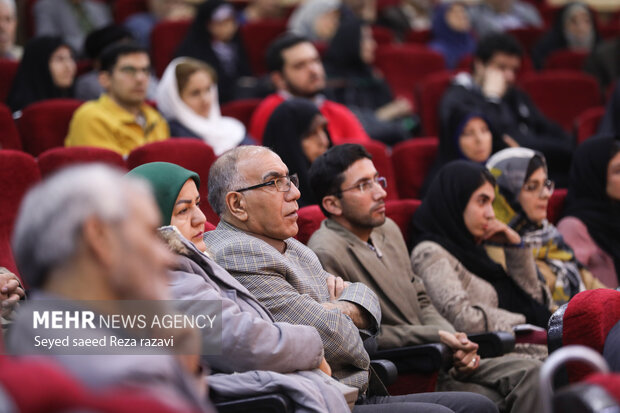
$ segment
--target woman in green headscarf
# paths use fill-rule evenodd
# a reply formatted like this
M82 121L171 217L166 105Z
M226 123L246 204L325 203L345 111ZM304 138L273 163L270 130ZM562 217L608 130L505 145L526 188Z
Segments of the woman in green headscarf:
M539 272L544 276L555 303L561 306L577 293L586 289L606 287L597 279L577 260L571 247L565 243L563 237L555 226L547 220L547 206L554 189L554 183L548 179L546 160L542 154L526 148L509 148L498 152L487 161L487 167L496 178L498 193L493 204L495 215L519 233L524 244L532 249Z
M153 162L139 166L130 171L129 175L138 176L147 180L151 185L162 216L163 225L174 225L184 237L191 242L201 251L205 251L206 247L203 240L204 229L206 218L200 208L200 197L198 189L200 184L200 178L198 174L174 164L165 162Z

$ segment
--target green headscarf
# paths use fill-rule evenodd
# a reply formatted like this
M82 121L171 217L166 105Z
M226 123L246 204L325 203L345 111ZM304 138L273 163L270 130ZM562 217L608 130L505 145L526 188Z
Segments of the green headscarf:
M130 171L127 175L141 177L149 181L153 190L155 198L161 212L163 225L170 225L171 218L175 202L183 186L188 179L193 179L198 190L200 186L200 178L198 174L175 164L164 162L152 162L137 167Z

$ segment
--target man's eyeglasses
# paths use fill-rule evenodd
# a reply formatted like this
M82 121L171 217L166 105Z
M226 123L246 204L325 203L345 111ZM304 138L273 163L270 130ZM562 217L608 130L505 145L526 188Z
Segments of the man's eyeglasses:
M244 188L235 190L235 192L242 192L255 189L272 185L274 185L279 192L288 192L291 188L291 184L298 188L299 186L299 181L297 173L292 175L288 175L281 177L276 178L271 180L267 182Z
M143 67L141 68L133 66L123 66L118 68L119 71L124 74L129 76L134 77L139 73L149 76L150 74L151 68L149 67Z
M340 193L354 189L358 189L362 193L369 191L373 189L375 183L379 185L383 189L387 188L387 179L384 177L376 177L373 179L369 179L362 181L355 185L338 191Z
M553 193L555 185L554 181L547 179L542 184L542 185L538 182L529 182L524 185L523 188L526 192L530 192L532 193L537 192L538 196L542 196L544 190L546 189L549 193L550 196Z

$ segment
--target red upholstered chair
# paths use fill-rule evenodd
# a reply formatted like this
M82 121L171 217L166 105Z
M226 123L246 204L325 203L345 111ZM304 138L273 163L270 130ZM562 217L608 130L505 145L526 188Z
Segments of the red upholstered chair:
M21 118L16 122L20 133L23 149L34 156L36 156L48 149L64 146L64 142L68 132L70 122L74 112L84 102L74 99L51 99L34 103L24 108Z
M524 28L508 30L508 34L509 33L514 36L524 49L525 54L529 54L533 47L545 32L545 29L541 28L529 27L531 28Z
M126 170L127 168L121 155L113 151L101 148L83 146L85 147L62 147L50 149L40 154L37 160L42 179L46 177L60 169L72 165L83 163L90 163L99 162L111 165Z
M382 72L395 95L405 97L415 104L414 90L417 84L425 77L431 74L445 69L445 62L442 55L424 46L409 44L407 45L384 45L377 48L375 64Z
M428 136L437 136L439 132L439 117L438 119L439 105L443 95L450 85L450 83L455 74L450 71L445 70L430 75L426 77L418 84L417 91L417 96L419 104L419 111L423 133Z
M596 79L588 74L571 71L558 71L546 71L538 73L529 73L520 80L520 85L529 95L540 110L547 116L558 123L567 131L572 131L574 119L585 110L592 107L601 106L601 93L599 85Z
M386 200L394 199L398 199L398 194L396 186L395 174L386 144L376 141L370 141L363 144L366 149L372 156L372 160L379 174L387 179L388 185L386 189L387 195Z
M430 29L425 29L423 30L411 30L406 34L404 39L405 43L418 44L424 45L430 42L432 38L432 34Z
M127 166L129 170L146 163L160 161L173 163L195 172L199 174L201 182L199 192L201 199L201 209L206 216L208 221L215 224L219 223L219 218L211 208L208 202L208 177L210 168L216 157L211 147L206 144L202 141L197 139L175 139L177 138L148 144L135 149L130 153L127 159Z
M382 26L372 25L372 34L375 41L378 45L391 44L394 40L394 36L392 31L388 28Z
M0 59L0 77L2 80L0 83L0 102L6 102L7 98L12 86L13 80L16 74L19 62L7 59Z
M240 33L249 61L253 73L257 76L264 75L267 71L265 64L265 53L268 46L275 38L286 31L287 23L286 19L267 20L247 23L240 28Z
M1 150L0 155L0 265L17 274L17 269L12 254L10 242L14 224L19 206L24 195L30 187L40 180L40 175L38 167L34 158L30 155L21 151L7 150Z
M439 140L435 137L427 137L423 138L417 138L397 144L393 149L392 156L393 167L396 172L396 181L399 195L401 199L414 199L418 197L419 193L427 174L436 158L439 144Z
M567 49L557 50L551 53L546 59L544 65L544 70L554 70L558 69L563 70L569 70L582 71L585 60L588 56L588 52L579 51L575 51Z
M567 189L563 188L556 188L554 192L549 200L547 211L547 220L553 224L557 224L562 215L563 210L565 201L567 194Z
M317 204L303 207L298 210L298 218L297 222L298 226L298 232L295 238L306 245L307 243L314 232L320 227L320 223L326 218Z
M409 244L411 235L409 231L412 218L413 215L417 209L421 204L421 200L409 199L404 199L400 200L392 200L386 202L386 215L396 223L399 227L407 244Z
M149 9L147 0L115 0L113 6L113 13L116 24L121 24L131 15L144 12L148 12Z
M191 24L191 20L182 20L178 21L163 21L156 24L151 33L151 43L153 46L151 51L152 63L157 77L161 78L166 67L173 59L176 50L185 36Z
M226 103L221 106L221 110L222 116L227 116L232 117L242 122L245 126L247 131L249 128L251 117L255 110L262 100L263 99L257 98L253 98L249 99L242 99L233 101Z
M575 127L577 140L577 144L581 143L596 133L600 123L605 113L605 106L599 106L593 108L587 109L580 114L575 120Z
M602 355L606 337L615 324L620 320L620 291L608 289L595 289L581 292L574 296L569 302L554 313L549 321L548 340L548 345L550 353L564 346L573 345L583 345L591 348ZM585 371L581 366L569 365L567 367L570 382L579 381L585 376Z
M0 149L8 149L21 150L22 147L18 131L10 110L6 105L0 103L0 129L3 133L0 133Z

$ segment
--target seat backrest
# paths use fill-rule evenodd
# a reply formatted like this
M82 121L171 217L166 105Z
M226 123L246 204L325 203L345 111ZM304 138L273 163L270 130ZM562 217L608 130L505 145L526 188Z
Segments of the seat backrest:
M568 49L561 49L553 52L547 57L544 63L544 69L547 70L555 70L554 69L582 71L586 59L588 55L588 52L582 51L576 51Z
M418 84L417 91L417 100L419 103L419 111L423 133L428 136L437 136L439 132L439 105L444 93L450 85L451 81L455 74L450 71L445 70L440 72L432 74L426 77Z
M422 44L422 45L426 44L430 42L432 38L432 33L430 29L423 29L421 30L411 30L407 32L404 39L405 43L418 44Z
M443 56L439 53L424 46L412 44L402 45L394 45L390 44L377 47L375 64L382 72L391 88L394 95L406 97L415 102L414 93L415 87L422 79L431 74L445 69L445 62Z
M562 216L565 201L567 194L567 189L563 188L559 188L554 190L554 192L550 198L548 203L547 212L547 220L553 224L556 224Z
M34 156L37 156L46 150L56 147L62 147L69 130L69 125L75 111L84 102L76 99L51 99L34 103L28 106L23 109L21 118L18 119L17 124L22 142L23 149Z
M529 73L520 80L520 85L531 98L537 107L549 118L557 122L567 131L571 131L576 117L586 109L601 105L601 94L600 87L596 79L588 74L572 71L551 70L538 73Z
M248 99L240 99L225 103L221 107L222 116L232 117L242 122L246 128L246 131L249 130L250 122L252 115L259 104L261 103L262 99L258 98L252 98Z
M210 167L216 159L216 157L211 147L201 140L195 139L169 139L164 141L151 143L134 149L129 155L127 159L127 166L129 170L146 163L160 161L173 163L199 174L201 180L199 191L201 199L201 209L206 216L208 221L215 224L219 222L219 218L211 208L208 201L208 179Z
M115 0L113 5L113 9L114 19L116 24L122 24L130 16L134 14L148 12L149 9L148 4L148 0Z
M162 21L157 23L153 28L151 35L151 52L152 64L157 77L161 78L168 64L173 60L175 52L184 38L191 24L191 20L179 20L177 21Z
M22 147L18 131L10 110L4 103L0 103L0 129L3 133L0 133L0 149L8 149L21 150Z
M259 76L265 74L267 70L265 63L265 53L267 48L272 41L281 34L285 32L287 28L287 23L286 19L275 19L252 22L248 22L240 28L240 32L241 36L249 62L252 71L255 76Z
M40 173L34 157L24 152L11 150L1 150L0 155L0 195L0 265L5 267L17 274L17 269L13 257L10 243L14 224L21 201L23 197L29 188L40 180Z
M314 232L319 228L321 223L326 218L318 205L310 205L300 208L298 211L298 217L297 221L298 227L298 232L295 238L306 245L307 243Z
M8 96L10 92L19 64L19 62L17 61L6 59L0 59L0 78L3 80L0 83L0 102L6 102Z
M46 151L39 155L37 161L42 178L45 178L58 170L68 166L83 163L88 163L99 162L118 167L125 170L127 169L125 162L120 154L116 152L107 149L95 147L67 147L53 148Z
M379 45L389 44L393 42L394 38L393 32L388 28L382 26L374 25L372 27L372 34L375 42Z
M508 30L507 32L516 38L519 43L520 43L524 50L525 54L529 54L533 47L543 35L546 29L533 27L529 27L527 28L521 28Z
M377 141L369 141L362 144L372 156L372 160L379 174L387 179L388 185L386 189L387 195L386 199L398 199L398 192L396 186L395 176L394 171L388 150L386 145Z
M581 143L592 136L596 134L600 123L605 113L606 109L604 106L600 106L588 109L587 109L578 116L575 121L575 125L577 141L577 145Z
M391 200L386 202L386 215L394 221L399 227L407 245L411 242L410 226L413 215L417 209L421 204L421 200L407 199L403 199L399 200Z
M425 137L423 138L417 138L397 144L394 148L391 156L396 177L396 181L399 195L401 199L417 199L420 191L428 173L436 158L439 144L439 140L435 137Z

